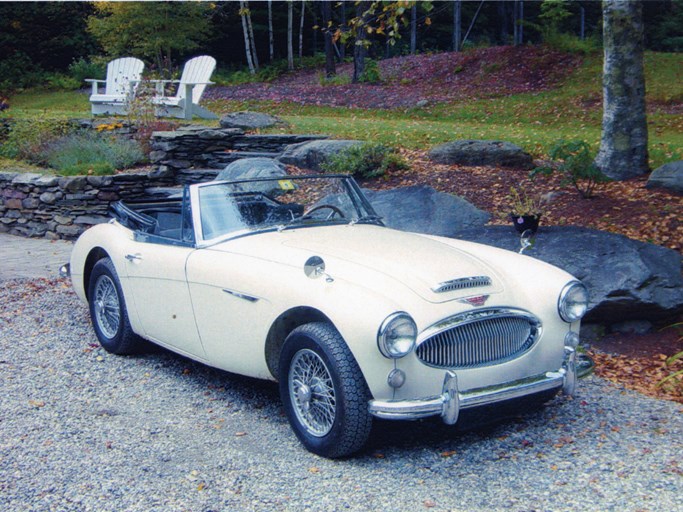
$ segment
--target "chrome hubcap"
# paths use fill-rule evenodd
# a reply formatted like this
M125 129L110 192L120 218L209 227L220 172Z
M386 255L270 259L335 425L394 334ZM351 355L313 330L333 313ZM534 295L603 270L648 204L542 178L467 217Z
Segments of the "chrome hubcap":
M107 338L114 338L118 331L121 319L120 305L117 291L114 283L110 277L104 275L99 277L96 283L94 297L93 297L95 313L95 319L100 330Z
M334 423L336 412L336 396L330 372L318 354L308 349L303 349L296 353L291 362L288 380L290 398L297 418L310 434L316 437L321 437L329 433Z

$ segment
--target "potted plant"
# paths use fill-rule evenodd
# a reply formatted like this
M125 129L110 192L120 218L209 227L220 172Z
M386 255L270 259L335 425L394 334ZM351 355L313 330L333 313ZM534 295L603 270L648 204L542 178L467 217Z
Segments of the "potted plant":
M541 200L528 194L525 190L511 187L508 197L510 208L510 217L516 230L521 233L529 229L532 233L536 233L539 225L541 214Z

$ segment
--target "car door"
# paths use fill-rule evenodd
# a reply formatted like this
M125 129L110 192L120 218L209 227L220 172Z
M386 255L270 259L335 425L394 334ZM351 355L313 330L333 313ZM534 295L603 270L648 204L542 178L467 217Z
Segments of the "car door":
M203 360L205 356L195 321L186 275L186 262L195 249L189 246L178 246L146 241L131 241L125 252L125 267L135 307L146 337L154 341Z

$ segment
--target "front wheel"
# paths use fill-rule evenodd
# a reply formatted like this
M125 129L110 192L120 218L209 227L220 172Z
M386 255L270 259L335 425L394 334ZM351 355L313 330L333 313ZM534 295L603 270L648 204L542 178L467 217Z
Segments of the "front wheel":
M308 450L324 457L335 458L350 455L363 447L370 433L372 419L368 411L368 402L370 394L360 368L341 336L331 325L323 323L312 323L298 327L287 337L280 356L279 373L279 383L280 393L288 419L296 435Z
M126 354L138 352L142 348L143 342L133 331L128 318L126 307L118 276L112 261L108 258L103 258L96 263L91 273L89 284L89 307L92 323L97 337L102 347L109 352L116 354Z

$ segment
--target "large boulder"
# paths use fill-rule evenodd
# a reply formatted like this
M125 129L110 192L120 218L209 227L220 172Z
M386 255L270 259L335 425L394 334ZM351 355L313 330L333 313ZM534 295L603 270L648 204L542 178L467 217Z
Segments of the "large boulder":
M225 114L220 118L219 124L223 128L237 128L245 130L253 130L267 128L278 124L282 124L282 121L277 117L262 113L247 111L242 111Z
M678 252L659 246L633 240L621 235L580 227L546 227L540 229L532 246L524 254L545 261L565 270L582 280L590 291L590 306L585 320L607 325L628 320L666 320L683 313L683 278L681 274L681 257ZM499 226L488 226L484 228L460 233L459 238L515 251L519 251L519 237L511 227Z
M284 165L276 160L269 158L258 157L256 158L244 158L231 163L218 173L215 180L236 180L247 179L270 178L278 178L288 176ZM261 192L271 195L281 193L280 189L276 181L261 187Z
M381 191L364 190L372 206L383 219L384 223L389 227L396 229L433 235L454 237L463 230L472 229L480 229L488 222L490 215L478 209L463 198L445 193L439 192L428 186L420 185Z
M315 140L297 144L293 144L286 147L279 159L283 163L294 166L318 171L322 170L321 166L330 156L335 155L344 150L353 146L362 144L362 141L350 140Z
M646 188L663 188L680 195L683 195L683 160L670 162L661 166L652 172L646 184Z
M483 140L457 140L436 146L429 151L429 158L435 162L443 164L459 165L504 167L529 169L533 168L533 160L531 156L518 146L507 141Z

